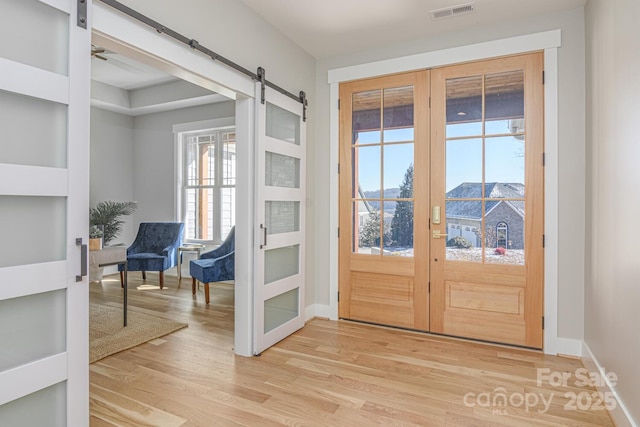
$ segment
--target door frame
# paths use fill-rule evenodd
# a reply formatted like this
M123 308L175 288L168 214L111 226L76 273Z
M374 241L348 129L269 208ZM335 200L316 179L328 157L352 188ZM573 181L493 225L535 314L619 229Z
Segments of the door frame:
M545 318L544 341L544 353L555 354L559 353L580 356L582 352L581 341L558 337L558 227L559 218L558 187L558 54L557 50L561 45L561 30L553 30L544 32L464 46L329 70L328 81L330 88L330 148L331 168L329 178L330 197L329 204L329 230L337 230L339 226L339 181L337 160L339 156L339 83L348 81L441 66L537 51L544 51L545 84L544 89L545 161L545 214L544 218L546 242L544 258L545 271L544 278L544 310ZM338 304L337 300L339 271L338 267L339 243L337 233L331 232L329 238L330 252L329 275L329 306L325 309L326 313L314 313L318 315L326 315L333 320L338 320Z
M254 163L254 83L252 79L216 61L211 60L198 52L189 52L183 45L124 15L104 4L96 2L93 7L92 41L108 49L113 50L187 81L224 95L236 101L236 114L237 168L248 172L238 175L236 183L236 259L243 260L247 266L254 266L253 240L254 218L254 182L255 178ZM236 268L235 285L234 352L241 356L253 356L253 291L254 277L252 268Z

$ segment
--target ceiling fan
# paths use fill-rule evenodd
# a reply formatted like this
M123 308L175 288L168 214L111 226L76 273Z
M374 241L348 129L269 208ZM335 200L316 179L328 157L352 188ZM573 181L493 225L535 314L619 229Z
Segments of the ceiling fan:
M94 45L92 45L91 50L91 57L94 58L94 57L105 61L107 60L107 57L100 55L105 52L105 49L104 48L100 48Z

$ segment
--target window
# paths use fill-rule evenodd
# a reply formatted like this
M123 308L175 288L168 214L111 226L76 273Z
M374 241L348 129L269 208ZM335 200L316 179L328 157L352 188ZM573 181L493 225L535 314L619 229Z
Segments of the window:
M220 243L235 224L236 149L235 127L229 126L211 129L183 132L179 133L181 160L180 216L185 223L185 240L199 240Z
M499 222L496 227L496 237L497 247L507 248L508 230L508 225L504 222Z

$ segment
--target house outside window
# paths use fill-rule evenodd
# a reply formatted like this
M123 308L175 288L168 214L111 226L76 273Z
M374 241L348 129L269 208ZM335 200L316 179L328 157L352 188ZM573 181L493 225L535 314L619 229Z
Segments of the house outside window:
M211 128L178 133L179 149L179 198L178 215L185 224L185 241L195 241L209 242L220 244L235 224L236 147L235 126Z

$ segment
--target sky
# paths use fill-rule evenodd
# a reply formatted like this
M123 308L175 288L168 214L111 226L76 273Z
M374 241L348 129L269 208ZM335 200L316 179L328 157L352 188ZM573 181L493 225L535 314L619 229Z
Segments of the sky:
M524 142L512 136L485 138L486 173L485 182L524 183ZM482 182L482 138L472 138L461 140L447 140L446 161L446 192L465 182ZM386 189L399 187L403 180L406 170L413 161L413 128L385 131L384 142L405 142L384 146L384 170L383 185ZM363 191L380 191L380 178L381 146L376 146L357 147L359 162L359 182ZM447 125L447 138L481 135L481 123ZM486 134L504 134L509 132L507 119L493 122L486 122ZM377 143L380 139L380 132L364 132L359 135L358 144Z

